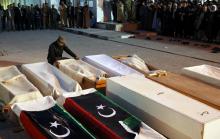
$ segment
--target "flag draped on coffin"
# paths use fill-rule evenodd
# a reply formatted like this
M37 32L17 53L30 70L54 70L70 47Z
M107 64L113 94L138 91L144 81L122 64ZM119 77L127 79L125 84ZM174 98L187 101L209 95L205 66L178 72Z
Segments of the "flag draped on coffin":
M120 105L158 131L163 134L167 137L171 139L215 139L220 138L220 111L205 104L184 95L176 91L162 85L149 79L140 76L134 75L127 75L129 76L114 77L107 79L107 86L106 91L108 96Z
M143 74L137 71L122 63L116 60L109 56L104 54L99 54L101 55L96 55L86 56L83 58L83 62L84 61L104 71L111 77L116 76L120 76L124 75L135 74L144 76Z
M220 87L220 68L218 67L216 67L208 65L198 65L200 66L196 66L183 68L183 73L189 76L203 81L210 84Z
M87 131L78 121L68 114L65 110L58 106L51 96L48 96L43 98L32 101L29 101L21 103L16 103L12 106L12 110L14 111L19 118L25 130L30 136L31 138L36 139L65 138L70 139L76 138L77 139L92 139L95 137Z
M89 129L99 138L108 139L143 139L147 138L148 139L164 139L164 137L148 126L127 112L106 97L101 94L94 89L87 89L77 93L69 94L65 94L58 99L59 103L64 106L65 109Z
M38 98L41 98L42 96L40 92L34 85L29 82L25 76L26 75L21 74L19 70L18 70L16 66L10 66L8 67L4 67L0 68L0 99L4 101L4 102L8 104L12 104L16 102L19 102L26 101Z
M79 84L75 81L60 71L55 67L45 62L40 62L42 63L26 64L22 65L22 70L24 73L33 84L38 87L43 94L44 96L51 95L55 98L56 98L63 93L73 92L76 91L81 90L81 88Z
M67 75L78 82L79 82L83 89L88 88L92 86L94 88L97 82L98 83L102 81L105 82L105 78L107 75L105 72L92 66L85 62L81 60L67 59L65 60L60 60L58 61L59 65L58 68ZM90 81L92 85L87 85L86 81Z

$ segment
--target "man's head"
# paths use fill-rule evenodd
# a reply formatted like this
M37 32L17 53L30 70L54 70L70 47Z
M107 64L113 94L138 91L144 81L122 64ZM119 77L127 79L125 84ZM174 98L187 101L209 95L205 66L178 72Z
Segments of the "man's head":
M203 5L203 12L207 12L208 9L207 5Z
M57 40L57 43L59 47L61 47L65 46L65 39L61 36L59 36Z
M173 8L175 11L178 7L178 4L177 3L173 3Z

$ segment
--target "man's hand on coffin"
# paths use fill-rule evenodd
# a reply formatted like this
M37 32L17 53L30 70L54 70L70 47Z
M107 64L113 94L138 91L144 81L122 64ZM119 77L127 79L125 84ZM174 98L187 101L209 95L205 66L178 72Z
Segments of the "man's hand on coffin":
M59 68L59 62L57 61L55 61L54 64L55 67Z

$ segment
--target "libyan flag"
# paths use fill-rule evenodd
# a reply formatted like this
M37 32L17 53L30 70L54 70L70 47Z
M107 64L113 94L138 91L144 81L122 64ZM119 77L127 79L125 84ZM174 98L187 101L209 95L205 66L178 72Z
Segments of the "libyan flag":
M42 104L46 104L41 102L40 104L39 102L40 107L45 108L47 109L42 110L31 110L33 111L27 110L23 110L21 109L20 114L20 120L25 129L30 136L35 139L54 139L58 138L73 139L73 138L80 139L93 139L94 137L76 120L63 109L56 104L53 105L48 107L48 105L42 106ZM34 108L30 101L30 107ZM15 109L20 105L18 103L16 107L15 105ZM24 106L25 105L18 107L21 108ZM27 106L29 104L25 102ZM38 106L39 105L34 106L37 108Z
M108 139L135 139L139 138L156 139L163 139L164 137L148 126L135 117L130 114L124 110L112 101L98 92L94 89L89 90L84 90L89 93L81 93L81 95L76 95L63 97L64 103L63 105L66 110L84 125L94 134L99 138Z

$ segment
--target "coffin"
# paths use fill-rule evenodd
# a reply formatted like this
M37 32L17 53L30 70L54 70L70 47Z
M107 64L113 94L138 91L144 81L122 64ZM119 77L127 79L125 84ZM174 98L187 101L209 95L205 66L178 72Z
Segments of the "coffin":
M183 73L188 76L195 78L210 84L220 87L220 68L208 65L198 65L200 66L196 66L183 68Z
M75 117L84 125L95 135L99 138L108 139L135 139L164 139L164 137L154 130L145 124L135 117L130 114L112 101L98 92L94 89L89 89L69 94L65 94L61 96L58 100L59 103L64 106L64 107L71 115Z
M135 67L130 65L133 68L139 71L144 74L145 74L146 78L148 78L159 83L164 85L177 91L192 98L202 102L208 105L216 108L220 110L220 90L217 86L213 86L212 84L200 81L200 80L179 74L176 74L171 72L167 72L163 70L159 70L155 67L151 65L148 65L146 64L150 71L150 72L146 74L145 70L141 70ZM128 56L114 56L113 58L118 60L121 62L124 60L126 60L130 57ZM183 83L184 81L184 85Z
M122 63L116 60L111 57L104 54L99 54L101 55L96 55L86 56L83 58L83 62L84 61L104 71L111 77L118 76L133 74L141 75L144 76L143 74Z
M117 103L139 118L162 134L171 139L215 139L220 138L220 134L219 130L220 126L220 112L216 109L198 101L181 94L178 92L168 88L153 81L152 80L135 75L128 75L130 76L114 77L107 80L107 95Z
M19 119L25 130L30 136L31 138L35 139L60 138L71 138L94 139L94 135L93 137L76 119L69 115L65 110L58 106L51 96L48 96L43 98L31 101L29 101L21 103L16 103L11 107L14 112L19 118Z
M42 63L26 64L22 65L22 71L33 84L40 89L44 96L52 96L55 98L57 98L60 94L65 93L74 92L80 90L81 90L81 88L79 84L75 81L60 71L55 67L45 62L40 62Z
M18 70L16 66L10 66L8 67L4 67L0 68L0 99L4 101L4 103L8 104L12 104L18 102L26 101L35 99L39 98L43 97L42 96L38 89L30 82L29 82L25 76L26 75L21 74L19 70Z
M67 59L66 60L62 60L58 61L58 68L64 73L80 84L83 89L94 88L97 86L95 85L105 85L105 83L106 79L104 78L108 75L105 72L96 68L81 60Z

